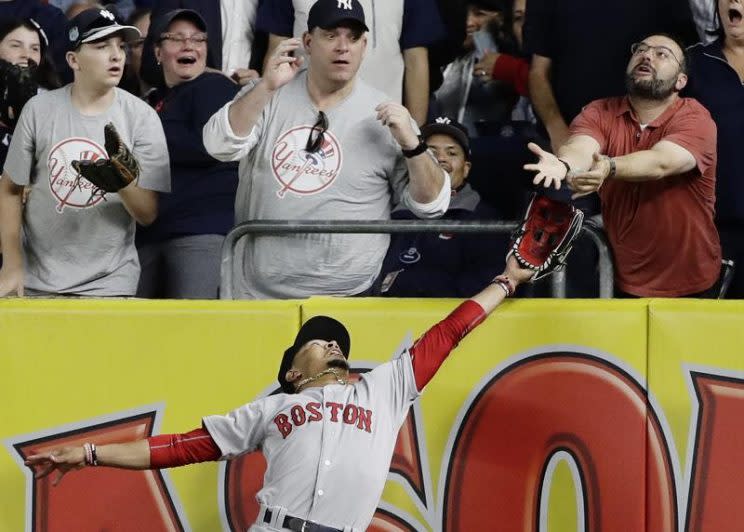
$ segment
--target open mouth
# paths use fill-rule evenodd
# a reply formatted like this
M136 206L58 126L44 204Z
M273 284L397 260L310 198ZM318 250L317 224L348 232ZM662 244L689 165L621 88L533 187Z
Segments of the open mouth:
M191 56L184 56L186 57L181 57L177 59L177 63L183 65L191 65L196 63L196 58Z
M654 70L650 65L646 64L642 64L635 67L634 71L635 73L644 74L649 74L653 75L654 74Z
M743 16L742 12L735 8L731 8L728 10L728 14L729 22L733 24L739 24L742 20Z
M119 74L122 72L122 68L118 66L113 66L115 67L110 67L108 70L109 73L114 74Z
M349 64L349 62L345 60L336 60L332 62L335 65L344 65L344 66Z

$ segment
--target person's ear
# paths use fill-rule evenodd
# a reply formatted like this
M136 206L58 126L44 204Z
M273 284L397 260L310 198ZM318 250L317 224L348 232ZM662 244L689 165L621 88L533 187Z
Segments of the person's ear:
M678 92L682 90L687 84L688 80L688 76L684 73L679 73L681 74L678 74L677 80L675 84L675 88Z
M309 50L310 44L312 40L312 36L311 32L306 31L303 33L302 40L303 47L305 51L309 56Z
M76 71L80 69L76 54L72 51L67 51L69 52L66 52L65 58L70 68L74 71Z
M472 166L471 162L466 160L463 166L463 182L467 179Z
M303 375L300 371L295 368L291 368L286 372L285 377L286 381L293 384L301 379Z

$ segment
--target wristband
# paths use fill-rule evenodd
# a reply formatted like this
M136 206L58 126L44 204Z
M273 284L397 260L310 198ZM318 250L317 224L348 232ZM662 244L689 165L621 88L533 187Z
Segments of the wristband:
M502 288L505 291L506 297L511 297L514 293L516 288L514 285L512 280L505 275L497 275L491 282L491 284L496 284Z
M613 178L616 174L616 163L613 157L606 157L610 167L608 174L606 178Z
M419 144L414 148L409 150L403 149L402 150L403 155L407 158L411 158L421 154L425 152L428 148L428 146L423 138L419 136Z

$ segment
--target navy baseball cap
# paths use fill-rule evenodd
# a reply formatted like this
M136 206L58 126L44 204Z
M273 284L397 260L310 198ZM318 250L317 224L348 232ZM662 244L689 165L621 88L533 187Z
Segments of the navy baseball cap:
M433 121L421 127L421 134L424 140L435 134L443 134L451 137L457 141L463 149L465 153L466 160L470 160L471 156L470 141L467 129L460 123L446 116L440 116Z
M78 49L81 44L87 43L99 40L118 33L120 34L125 42L130 42L135 41L142 36L136 27L121 25L117 22L116 16L111 12L105 9L97 8L92 8L83 11L73 18L68 24L67 34L68 42L68 50L73 51Z
M308 31L310 32L316 27L328 29L336 28L346 22L351 22L365 31L369 31L365 21L365 16L363 8L358 0L317 0L310 10L308 17Z
M170 24L176 20L187 20L191 22L201 31L207 33L207 27L206 23L200 14L196 11L189 9L177 9L166 12L155 20L149 33L156 42L160 40L160 35L167 32Z
M286 380L285 376L288 370L291 369L295 356L300 349L308 342L315 339L319 339L329 341L336 341L341 351L348 360L350 352L350 337L348 331L344 325L336 319L326 316L316 316L311 318L303 324L296 336L293 345L286 349L284 353L277 377L283 392L290 394L295 393L294 386Z

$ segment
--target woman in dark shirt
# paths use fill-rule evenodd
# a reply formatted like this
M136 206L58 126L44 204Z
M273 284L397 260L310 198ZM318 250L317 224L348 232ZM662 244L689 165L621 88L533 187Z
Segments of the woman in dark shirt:
M161 66L165 83L148 98L161 117L169 150L172 185L170 194L161 194L159 198L159 216L151 226L138 228L137 241L142 271L138 291L140 297L156 298L217 299L220 279L220 253L225 234L232 228L234 221L234 203L238 180L237 163L224 163L216 160L207 153L202 141L202 129L211 116L235 96L239 87L222 74L206 71L207 36L205 23L199 14L190 10L173 10L153 22L150 33L155 43L156 58Z

